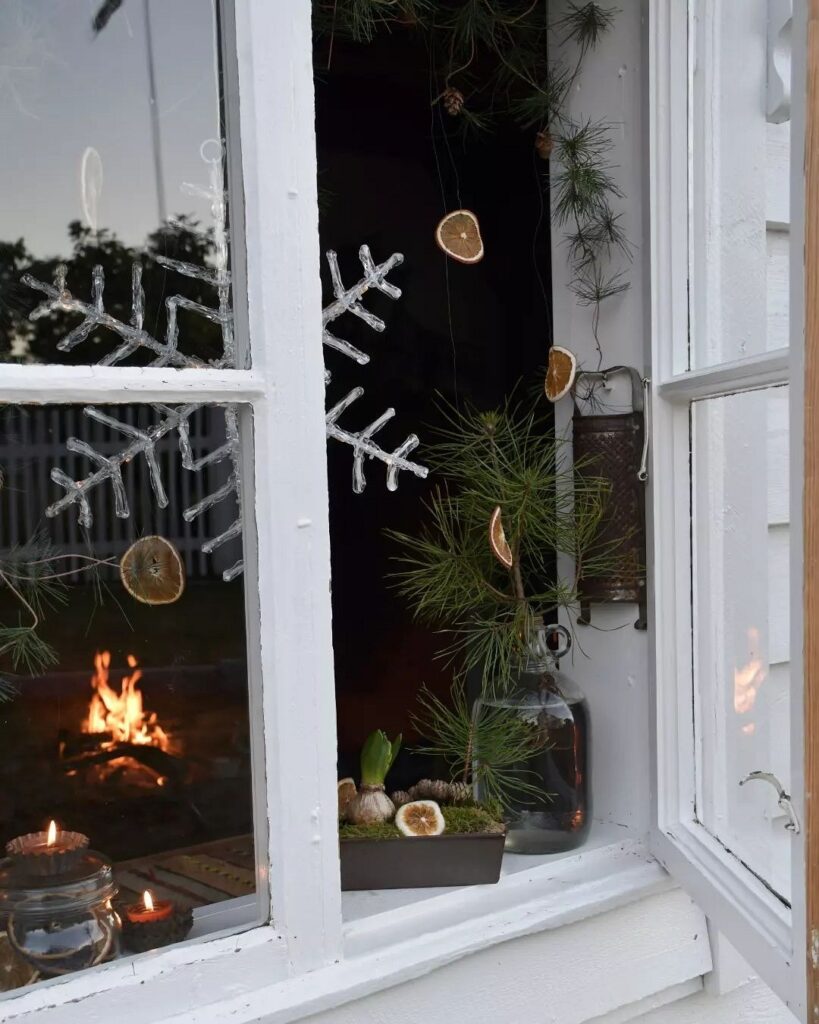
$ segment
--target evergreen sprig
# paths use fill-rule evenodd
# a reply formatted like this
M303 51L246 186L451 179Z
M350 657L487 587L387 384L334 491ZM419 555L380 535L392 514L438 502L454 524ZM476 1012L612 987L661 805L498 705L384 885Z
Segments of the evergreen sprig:
M481 803L491 806L509 807L513 803L537 803L550 799L536 773L521 767L528 760L549 748L548 732L538 726L537 721L528 721L507 708L493 707L484 704L472 709L462 682L456 681L451 690L449 703L444 702L424 686L418 694L419 711L413 716L413 724L428 743L418 748L419 753L443 758L449 766L452 779L474 784Z
M437 627L448 641L441 655L456 663L461 671L479 670L487 693L504 692L515 668L526 656L530 639L546 612L575 603L582 576L610 572L620 567L619 545L600 543L598 535L609 491L608 482L594 474L593 464L581 459L572 467L565 443L554 436L534 409L525 412L510 404L492 412L446 410L447 423L428 452L428 460L445 481L427 501L427 521L416 535L388 531L403 550L395 558L394 584L420 620ZM509 571L494 556L489 541L489 522L498 505L514 561ZM571 555L577 570L572 580L555 574L554 559L557 552Z

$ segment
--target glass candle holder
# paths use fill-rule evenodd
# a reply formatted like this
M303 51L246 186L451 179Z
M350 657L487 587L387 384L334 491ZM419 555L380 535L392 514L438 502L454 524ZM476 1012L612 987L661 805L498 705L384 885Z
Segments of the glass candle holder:
M59 976L94 966L117 955L119 947L120 920L111 903L117 891L110 862L100 854L91 850L83 850L71 866L58 874L38 874L26 870L26 862L8 858L0 862L0 912L11 948L19 957L46 977Z

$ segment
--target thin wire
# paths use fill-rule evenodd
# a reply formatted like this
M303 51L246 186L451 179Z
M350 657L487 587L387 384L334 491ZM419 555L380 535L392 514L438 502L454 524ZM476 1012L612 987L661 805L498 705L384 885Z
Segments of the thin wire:
M545 215L545 207L542 184L538 164L540 158L533 147L532 152L532 162L539 207L537 220L536 220L532 237L532 260L536 278L541 294L546 312L547 324L547 336L550 349L554 342L553 331L553 318L551 296L545 285L539 264L537 247L538 237L542 228Z
M436 169L441 197L443 216L447 213L446 190L438 150L436 144L436 121L435 117L436 107L434 100L438 84L435 72L434 49L434 36L433 41L427 46L429 61L430 130L430 138ZM457 409L459 405L458 375L457 368L457 354L452 313L451 294L449 275L449 257L443 253L447 310L447 319L452 357L454 402ZM460 192L456 168L454 168L456 180L456 191L460 208Z

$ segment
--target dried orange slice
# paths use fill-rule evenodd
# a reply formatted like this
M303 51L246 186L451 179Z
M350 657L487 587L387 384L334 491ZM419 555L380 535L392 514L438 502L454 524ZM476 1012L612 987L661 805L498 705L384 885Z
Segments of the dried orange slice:
M395 818L395 825L403 835L413 837L441 835L445 828L445 820L438 804L431 800L417 800L404 805L397 811Z
M557 346L552 346L549 352L547 373L544 388L547 398L554 403L563 397L570 391L575 379L577 367L576 357L570 350Z
M436 242L445 253L457 261L467 264L475 264L483 258L484 248L476 215L468 210L456 210L444 216L437 226L435 234Z
M179 599L185 588L185 570L177 549L165 538L158 536L147 536L136 541L127 549L120 562L120 578L127 592L138 601L152 605L160 605L172 603Z
M490 520L489 531L489 539L492 552L499 562L510 570L513 565L513 555L503 530L501 506L497 506L493 512Z
M357 788L355 782L352 778L348 777L339 780L337 785L338 797L338 811L339 819L343 820L346 814L347 807L351 801L357 794Z

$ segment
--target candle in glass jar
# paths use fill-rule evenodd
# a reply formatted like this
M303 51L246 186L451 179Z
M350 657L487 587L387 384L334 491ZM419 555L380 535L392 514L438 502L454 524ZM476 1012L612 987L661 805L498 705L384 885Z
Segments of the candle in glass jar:
M144 890L142 901L126 908L126 914L129 921L135 924L142 924L164 920L170 917L173 912L173 903L168 900L155 900L149 890Z
M60 830L53 819L46 830L17 837L7 844L6 851L11 857L41 859L57 861L69 854L75 854L85 849L88 845L88 838L80 833Z

